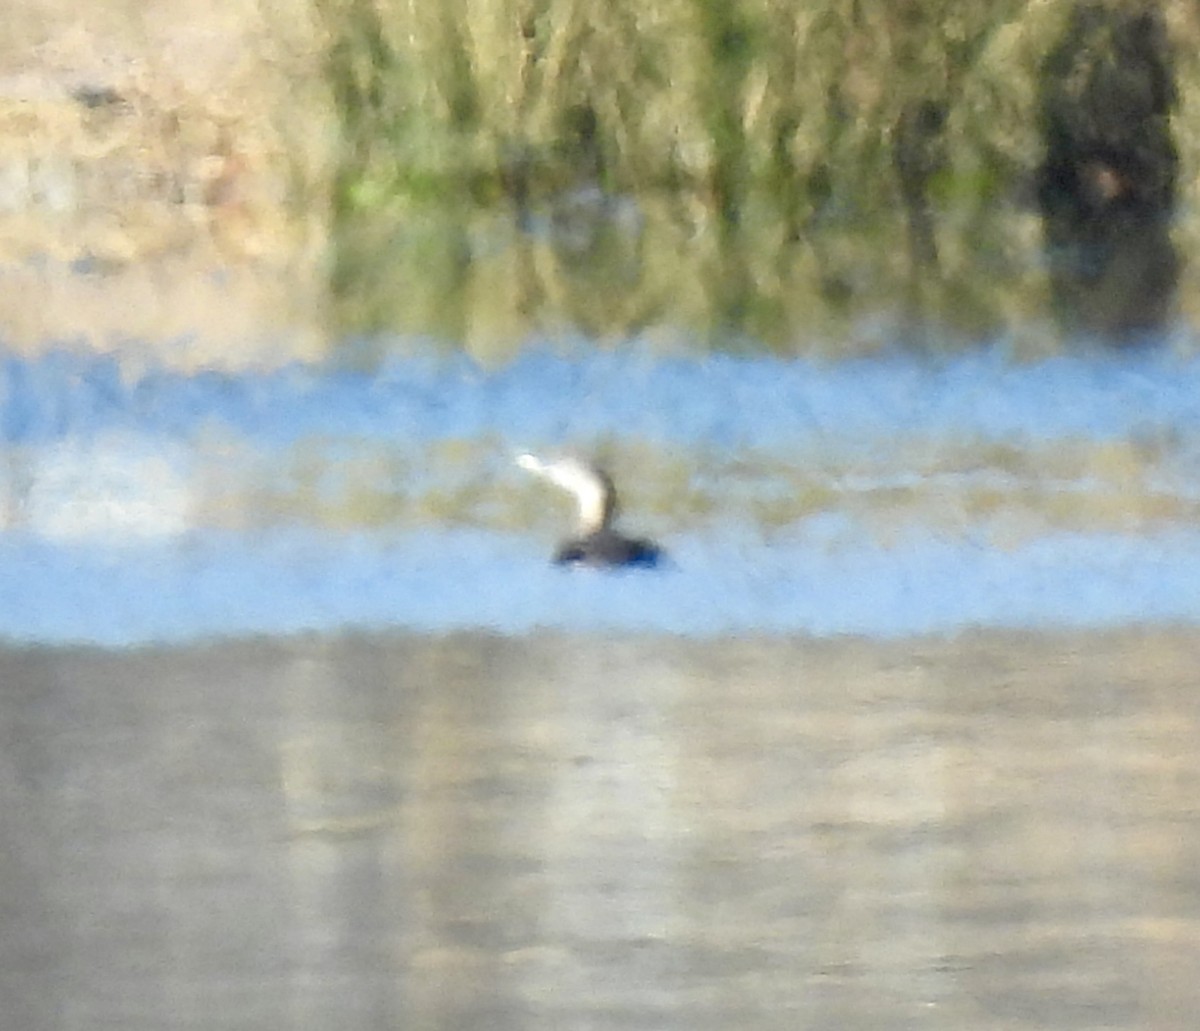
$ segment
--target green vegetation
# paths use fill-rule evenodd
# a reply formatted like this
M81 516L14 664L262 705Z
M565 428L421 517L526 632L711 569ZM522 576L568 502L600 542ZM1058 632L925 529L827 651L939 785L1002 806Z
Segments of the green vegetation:
M334 293L338 321L352 329L392 328L460 341L483 357L498 357L528 334L668 338L671 331L792 350L844 352L873 346L861 328L877 315L924 346L959 331L974 335L1042 321L1048 314L1031 180L1040 157L1037 113L1037 70L1069 21L1072 4L1031 0L809 0L459 0L315 0L323 45L323 74L339 120L341 145L333 178ZM1194 16L1168 9L1169 28L1179 37L1195 39Z

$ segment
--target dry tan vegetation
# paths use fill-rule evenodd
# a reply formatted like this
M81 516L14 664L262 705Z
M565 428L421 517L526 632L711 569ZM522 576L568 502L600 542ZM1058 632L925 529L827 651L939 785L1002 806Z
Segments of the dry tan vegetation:
M189 363L258 360L277 345L270 342L286 331L301 354L318 346L318 285L327 226L324 210L306 218L304 202L319 192L321 160L327 160L328 108L316 91L297 87L313 81L313 30L303 28L304 4L269 7L254 0L121 2L81 7L58 0L26 0L12 12L0 53L0 257L6 289L0 294L0 331L9 346L42 347L63 339L82 339L96 346L124 346L130 340L176 342L171 355ZM307 115L288 110L288 100L314 100Z

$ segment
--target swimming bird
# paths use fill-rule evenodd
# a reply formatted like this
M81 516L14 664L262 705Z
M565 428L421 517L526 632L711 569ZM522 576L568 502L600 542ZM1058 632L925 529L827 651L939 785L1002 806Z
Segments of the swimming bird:
M612 527L618 511L617 495L612 480L605 472L590 462L574 457L545 461L531 454L521 454L516 461L520 467L545 479L573 495L578 507L576 534L560 543L553 557L554 563L562 565L581 565L604 568L657 566L663 557L662 549L653 541L625 536Z

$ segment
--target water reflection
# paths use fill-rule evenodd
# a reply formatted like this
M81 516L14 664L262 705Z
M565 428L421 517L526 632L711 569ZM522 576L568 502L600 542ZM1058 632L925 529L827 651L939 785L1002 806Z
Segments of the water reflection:
M652 1027L1035 1028L1183 1026L1192 1009L1197 906L1195 643L1186 634L1127 632L1103 636L982 635L938 642L735 640L689 643L663 638L494 637L317 639L137 653L25 650L0 652L4 867L0 987L21 1028L98 1027Z

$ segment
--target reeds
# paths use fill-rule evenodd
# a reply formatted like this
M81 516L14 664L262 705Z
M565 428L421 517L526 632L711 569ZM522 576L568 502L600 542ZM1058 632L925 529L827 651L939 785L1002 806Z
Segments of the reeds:
M324 37L324 73L340 119L342 144L335 180L336 283L343 318L355 327L418 330L465 340L490 353L515 334L568 332L624 336L670 325L734 340L744 334L783 348L842 348L850 328L877 314L924 332L931 320L979 335L1041 311L1045 295L1038 269L1039 229L1028 186L1040 154L1036 114L1037 68L1067 20L1070 5L1031 0L929 0L897 3L856 0L473 0L315 0Z

